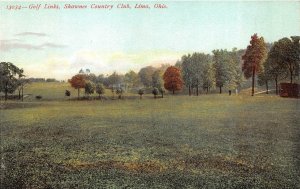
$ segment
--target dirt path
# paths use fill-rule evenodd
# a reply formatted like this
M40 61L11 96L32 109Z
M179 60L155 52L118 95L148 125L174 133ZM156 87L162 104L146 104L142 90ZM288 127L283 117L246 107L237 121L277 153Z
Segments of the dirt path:
M253 94L255 94L255 95L259 94L266 93L267 91L266 89L265 91L261 91ZM275 89L272 89L268 90L269 91L268 92L273 91L275 91Z

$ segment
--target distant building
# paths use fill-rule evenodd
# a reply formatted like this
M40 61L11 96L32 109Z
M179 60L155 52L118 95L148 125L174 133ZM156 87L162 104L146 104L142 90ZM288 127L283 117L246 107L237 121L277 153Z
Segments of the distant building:
M300 89L300 85L295 83L280 83L280 89L279 87L280 92L280 96L282 97L286 97L299 98L300 94L299 96Z

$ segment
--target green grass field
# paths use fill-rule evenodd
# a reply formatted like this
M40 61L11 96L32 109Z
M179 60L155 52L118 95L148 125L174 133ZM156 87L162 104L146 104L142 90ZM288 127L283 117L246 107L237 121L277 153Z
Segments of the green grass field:
M1 188L300 188L300 123L299 119L300 111L299 100L263 95L252 97L247 95L231 96L217 94L196 96L168 95L164 98L154 99L150 95L141 100L137 99L75 101L64 98L64 90L68 88L68 84L32 84L26 88L25 93L36 95L42 95L43 99L39 101L33 98L25 98L25 102L1 102L1 158Z

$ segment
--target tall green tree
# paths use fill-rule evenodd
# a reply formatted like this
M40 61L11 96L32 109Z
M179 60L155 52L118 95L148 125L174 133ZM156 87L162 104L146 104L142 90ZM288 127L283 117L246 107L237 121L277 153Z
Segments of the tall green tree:
M258 72L257 77L258 80L257 81L260 86L261 86L265 85L266 87L266 94L270 93L269 92L269 81L271 81L271 79L272 79L268 69L269 67L267 65L267 58L262 65L263 65L261 70ZM271 49L273 44L269 43L266 43L266 46L268 54L269 54L269 53Z
M289 75L290 79L290 83L293 83L293 80L294 76L299 75L299 71L300 53L300 42L299 44L300 37L298 36L294 36L290 39L286 37L281 39L274 43L274 45L272 51L270 55L273 59L275 58L280 65L286 70Z
M242 57L240 54L242 50L238 50L235 48L234 47L230 53L231 61L229 61L229 66L230 78L227 84L227 87L230 89L236 89L236 90L241 87L244 80L243 75L242 68L241 70L242 61Z
M185 86L188 87L189 95L190 97L191 95L191 93L193 81L193 72L191 59L191 55L189 53L188 55L184 55L182 56L180 61L177 61L176 65L179 65L181 69L182 75L182 77L184 81Z
M214 86L215 82L214 70L212 64L212 63L207 62L209 63L205 63L203 67L203 70L201 75L203 83L202 84L203 89L207 91L205 92L208 93L210 89Z
M210 64L212 61L212 57L208 54L200 53L196 53L196 52L191 55L190 54L182 56L182 57L180 61L181 62L182 76L186 87L188 87L189 93L189 95L191 95L191 91L195 88L196 90L196 94L198 97L199 93L199 88L201 87L203 88L204 83L207 78L204 78L204 73L206 64Z
M12 94L17 88L19 86L18 79L22 77L23 77L23 69L18 68L18 67L13 64L9 62L1 62L0 65L0 92L3 92L5 95L5 101L6 101L8 97L8 93Z
M210 62L211 62L211 56L207 54L201 53L193 53L191 57L192 76L192 85L195 89L196 87L196 94L198 97L199 93L199 89L203 84L203 78L202 76L204 68L204 65Z
M263 37L258 38L257 34L253 34L255 35L251 36L250 45L248 45L248 46L245 53L242 58L244 62L242 68L242 70L246 79L252 77L252 91L251 95L254 96L254 92L255 78L256 74L260 71L262 67L262 63L263 63L266 57L266 46Z
M226 50L222 50L222 49L220 50L213 50L213 57L214 61L213 65L215 73L215 79L216 87L220 88L219 89L219 93L221 94L222 92L222 88L228 83L231 78L231 73L233 68L231 68L232 60L231 53Z
M263 76L267 76L269 80L274 80L275 82L276 94L278 94L278 83L279 81L288 77L288 73L284 62L283 61L281 57L281 53L280 51L281 47L280 43L276 42L275 42L268 53L267 59L266 60L264 64L264 69L265 75Z

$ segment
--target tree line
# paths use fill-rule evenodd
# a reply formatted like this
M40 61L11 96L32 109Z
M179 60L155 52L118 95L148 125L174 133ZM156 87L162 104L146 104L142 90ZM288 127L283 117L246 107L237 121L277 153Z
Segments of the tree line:
M142 67L138 73L131 70L124 75L119 74L115 72L109 76L105 77L102 74L97 77L94 75L90 76L92 81L102 83L107 87L121 86L121 84L126 84L122 87L137 88L135 87L153 88L153 92L157 89L162 92L164 88L174 93L178 90L182 89L183 85L187 88L189 96L193 94L198 96L201 89L207 93L213 88L218 88L220 94L224 87L231 90L236 90L241 87L245 80L252 79L251 85L252 85L251 95L254 96L255 79L258 78L258 85L266 85L266 90L267 94L269 83L273 81L275 84L276 94L278 94L278 82L289 78L292 84L295 77L299 77L300 47L299 40L299 36L286 37L279 40L274 43L265 43L264 38L255 34L250 38L250 43L246 49L239 49L234 48L230 51L223 49L216 49L210 54L195 52L191 54L184 55L176 62L175 67L179 70L176 78L171 82L166 82L169 78L173 78L172 74L164 77L165 71L172 66L165 64L158 68L150 66ZM172 73L176 73L173 67Z
M299 80L300 66L299 67L300 58L300 46L299 39L300 41L300 36L292 36L289 38L285 37L277 41L268 48L263 50L263 54L262 61L257 65L257 69L258 79L258 83L263 86L264 83L268 92L268 88L269 82L273 81L275 82L276 94L278 94L278 82L284 80L289 79L290 83L294 83L293 82L296 76ZM248 61L245 67L248 70L247 75L248 77L249 68L251 57L244 57ZM263 38L253 38L252 41L261 41L263 44ZM249 55L251 52L249 49Z
M162 64L159 68L155 68L151 66L144 67L137 73L131 70L125 74L118 74L117 72L113 72L111 75L105 76L101 74L97 76L89 71L84 71L81 69L78 74L74 75L71 79L68 80L72 87L76 89L78 98L79 100L80 94L80 90L84 89L84 94L89 95L95 92L98 93L100 98L102 94L104 94L106 88L110 89L113 95L116 94L120 98L122 98L122 94L126 91L130 90L134 90L142 97L146 89L151 89L155 99L160 92L162 98L166 88L174 94L176 90L177 91L181 90L183 86L183 82L181 76L181 72L179 68L166 64Z
M239 49L234 48L230 51L223 49L214 49L211 54L196 52L190 54L184 55L176 62L175 66L164 64L157 68L150 66L143 67L137 72L131 70L124 74L120 74L115 71L110 75L101 74L97 76L88 70L80 70L80 72L67 81L78 91L78 99L80 95L80 89L84 89L86 96L95 92L98 93L100 98L104 93L106 88L111 89L112 93L118 95L120 99L124 92L130 90L134 90L142 97L146 90L150 89L155 98L158 93L162 94L167 90L173 93L181 90L185 87L190 95L194 94L199 96L200 90L209 93L211 89L217 88L221 94L224 87L231 90L236 90L241 87L245 80L252 78L252 89L251 94L254 95L255 79L257 78L259 85L265 85L268 94L268 89L270 82L275 83L276 93L278 95L278 82L289 79L290 83L294 82L296 76L299 80L300 44L300 36L285 37L273 43L266 43L263 38L255 34L251 37L249 46L245 49ZM24 77L23 70L8 62L1 62L0 67L0 92L4 92L6 100L8 95L18 90L20 99L25 84L29 82Z

